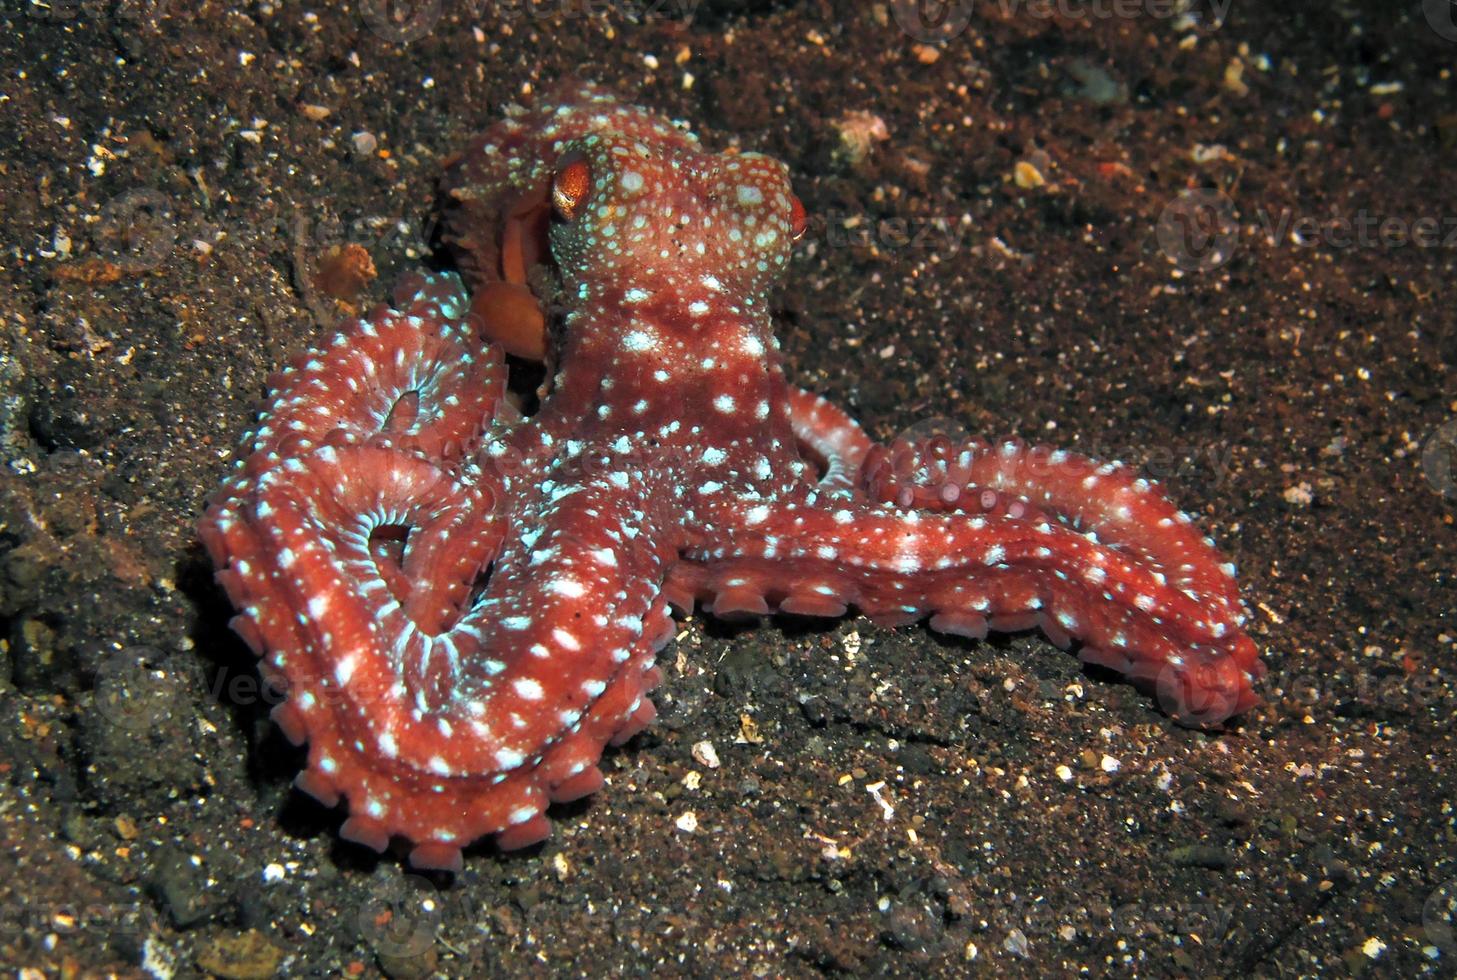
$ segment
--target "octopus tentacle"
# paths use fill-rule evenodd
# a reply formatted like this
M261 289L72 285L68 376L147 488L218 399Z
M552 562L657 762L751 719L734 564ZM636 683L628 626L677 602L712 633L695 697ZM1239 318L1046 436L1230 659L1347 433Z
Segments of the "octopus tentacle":
M1161 575L1196 604L1212 606L1226 628L1242 626L1245 618L1234 581L1235 567L1221 558L1212 541L1194 528L1191 517L1173 505L1152 482L1121 463L1102 463L1074 453L1043 446L1030 447L1013 439L994 445L978 438L953 446L934 440L909 446L877 447L867 458L862 476L873 499L887 500L898 483L890 479L890 472L916 472L920 494L932 489L944 498L950 490L984 489L1021 498L1068 525L1095 535L1104 545L1137 552L1156 565Z
M394 834L416 841L415 864L455 864L460 843L494 832L503 847L531 844L550 829L541 813L547 803L589 793L601 779L594 766L605 744L641 729L655 714L645 694L658 682L651 654L671 634L649 584L662 579L663 550L629 543L660 536L644 499L623 496L609 479L583 480L541 502L531 550L502 555L502 522L480 484L467 488L426 459L379 444L338 448L327 446L264 475L252 499L215 512L203 535L215 557L229 561L219 577L241 612L240 632L265 656L271 679L291 695L274 715L291 739L310 742L309 767L299 786L328 803L347 797L352 811L343 835L378 849ZM394 595L369 548L370 531L381 524L406 525L405 577L417 585L406 597ZM497 561L486 593L461 614L468 584L480 567ZM571 660L577 683L564 689L553 680L560 660ZM280 569L259 587L253 565ZM547 582L544 591L526 588L537 577Z
M601 782L595 763L605 744L641 729L655 714L645 694L659 681L651 655L670 634L664 603L654 599L668 550L644 545L663 536L645 492L659 480L639 480L639 494L624 493L607 471L579 474L560 467L557 482L539 485L513 516L505 506L512 474L459 462L500 395L499 358L473 355L458 316L458 284L445 277L411 282L398 310L378 309L278 375L268 420L253 437L249 464L214 497L199 532L239 613L232 625L264 660L265 676L289 697L273 714L291 740L310 743L310 759L298 785L326 803L350 800L344 836L380 849L393 834L416 841L415 864L454 866L460 844L493 832L502 846L521 846L546 835L545 804L584 795ZM564 693L554 681L556 658L570 658L579 683ZM477 577L494 562L485 593L473 598ZM526 548L509 548L506 533L526 522L530 529L513 537ZM546 601L531 584L544 578Z
M1243 614L1194 591L1187 583L1206 581L1207 575L1185 577L1183 589L1168 588L1164 561L1186 564L1188 539L1176 532L1151 555L1121 548L1047 518L932 513L853 504L832 509L811 505L785 508L765 522L744 507L737 515L717 511L714 518L735 529L722 546L688 552L671 579L676 592L694 595L716 614L780 610L809 615L837 615L853 604L873 620L893 625L931 616L933 629L982 639L988 630L1013 631L1038 627L1062 647L1077 638L1083 660L1116 669L1137 681L1199 696L1184 714L1199 724L1216 724L1253 704L1252 682L1261 672L1254 646L1239 629Z
M245 480L326 441L338 444L358 443L388 429L398 443L440 458L459 458L477 442L504 391L505 367L499 352L476 344L460 320L466 301L458 276L448 273L429 277L411 276L401 286L408 300L394 309L381 307L336 333L327 343L309 350L269 379L269 397L259 429L244 438L249 450L244 463Z
M791 424L796 440L822 464L821 488L827 491L853 491L864 460L873 444L861 427L841 409L822 397L791 385L788 389L788 402Z

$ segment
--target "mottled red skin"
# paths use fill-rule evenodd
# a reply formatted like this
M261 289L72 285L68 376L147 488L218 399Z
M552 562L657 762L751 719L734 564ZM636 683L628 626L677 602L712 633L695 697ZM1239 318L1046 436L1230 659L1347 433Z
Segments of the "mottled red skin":
M458 868L463 844L492 833L503 848L536 842L549 831L545 807L598 789L600 752L653 720L654 653L672 634L666 606L702 603L715 614L842 615L852 605L881 623L931 618L932 627L966 636L1041 626L1053 640L1158 691L1165 709L1191 723L1215 724L1250 706L1261 665L1244 623L1232 569L1155 487L1120 466L1014 443L935 439L875 448L845 414L786 382L767 306L802 220L783 165L757 154L708 154L685 132L584 86L532 112L516 111L473 143L448 173L452 236L475 283L495 281L503 266L493 228L523 195L541 197L562 159L587 163L591 181L572 179L549 231L554 294L543 288L555 369L532 419L503 410L503 357L468 316L470 297L453 274L411 278L396 291L396 306L353 322L275 379L270 403L239 470L214 497L199 529L239 614L234 623L288 697L275 716L289 736L311 747L300 786L325 801L348 800L344 835L381 849L392 835L413 841L416 865ZM541 261L545 247L516 245L511 261Z

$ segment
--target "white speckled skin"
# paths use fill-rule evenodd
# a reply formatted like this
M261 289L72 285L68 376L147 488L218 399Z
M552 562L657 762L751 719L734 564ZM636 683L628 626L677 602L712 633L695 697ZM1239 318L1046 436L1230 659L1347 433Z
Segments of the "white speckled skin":
M1173 699L1165 705L1194 721L1217 722L1249 705L1259 665L1228 567L1171 503L1123 468L1011 443L934 443L874 449L845 414L786 382L772 330L768 293L782 277L800 218L784 165L760 155L707 153L684 131L587 86L528 112L516 111L471 144L450 170L451 234L475 282L501 259L491 231L514 199L538 195L560 166L585 164L590 179L551 224L553 374L538 412L526 421L499 414L505 378L502 354L479 339L466 290L454 274L411 278L396 293L397 310L377 309L280 374L244 463L213 500L200 530L239 613L236 624L289 697L275 717L311 754L299 784L323 800L349 800L344 835L379 848L394 834L412 840L417 865L458 868L462 844L492 833L503 847L531 844L549 831L545 807L598 789L600 751L653 720L654 653L672 633L666 605L704 602L715 613L843 614L852 604L883 623L930 617L933 627L967 636L1040 625L1058 643L1081 639L1083 659L1117 668Z

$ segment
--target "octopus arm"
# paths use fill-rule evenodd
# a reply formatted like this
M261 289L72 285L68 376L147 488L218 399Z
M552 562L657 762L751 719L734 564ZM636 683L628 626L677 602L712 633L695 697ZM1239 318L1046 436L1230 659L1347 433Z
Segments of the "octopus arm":
M978 493L993 493L1006 500L1024 500L1029 507L1087 535L1093 540L1139 556L1175 589L1213 610L1214 618L1242 626L1244 616L1232 565L1220 556L1212 541L1195 527L1191 517L1174 506L1155 484L1121 463L1104 463L1070 452L1008 440L995 445L976 438L953 444L941 438L875 447L866 457L862 474L870 499L951 509L975 507Z
M933 629L982 639L988 630L1013 631L1039 627L1059 646L1081 641L1080 659L1116 670L1156 692L1170 713L1194 725L1214 725L1254 704L1253 681L1262 671L1254 645L1243 632L1239 606L1210 602L1190 584L1210 581L1209 563L1220 577L1217 556L1196 537L1201 552L1180 532L1167 539L1138 539L1132 548L1052 518L1056 492L1021 518L1006 514L1006 491L996 491L998 506L988 513L902 511L888 504L825 503L809 497L766 516L755 506L727 507L714 515L715 525L734 529L719 536L727 543L688 551L670 581L670 595L697 599L718 615L784 611L798 614L837 616L853 605L878 623L894 625L930 616ZM1197 575L1184 567L1194 557ZM1169 563L1182 570L1170 578Z
M309 764L298 785L325 802L350 801L345 836L381 849L394 834L416 842L415 864L453 867L460 844L493 832L502 846L519 846L546 836L546 803L584 795L602 782L595 764L605 743L631 735L654 717L646 694L658 681L651 655L671 633L665 605L656 598L666 551L640 543L660 538L649 503L622 492L613 473L588 473L566 491L559 480L514 506L503 473L482 471L467 458L498 402L504 373L498 356L474 341L456 320L465 304L457 278L447 275L407 281L396 309L381 308L301 357L273 379L270 404L237 472L211 500L198 531L238 612L232 625L261 658L265 678L287 696L273 716L293 742L309 742Z
M849 491L854 489L863 463L873 444L860 426L846 412L823 397L790 385L788 389L788 405L792 429L802 451L821 467L820 488L827 491Z
M527 551L502 550L504 513L482 486L466 487L427 459L380 443L323 448L266 475L252 493L211 513L203 538L223 566L218 577L241 612L234 626L264 659L265 675L289 696L273 715L291 740L310 743L309 764L298 785L329 804L347 797L351 812L344 835L379 849L395 834L416 842L416 865L455 866L460 844L491 833L507 847L532 843L548 834L545 806L592 792L602 783L596 763L605 744L641 730L656 714L645 694L659 681L652 654L672 633L654 584L662 578L662 550L632 542L657 538L646 502L625 494L607 477L583 482L529 514L537 523ZM407 595L396 594L381 567L396 559L370 548L373 531L384 524L408 528L404 578L417 584ZM495 566L484 594L471 600L471 582L489 561ZM421 562L435 571L429 578L410 568Z

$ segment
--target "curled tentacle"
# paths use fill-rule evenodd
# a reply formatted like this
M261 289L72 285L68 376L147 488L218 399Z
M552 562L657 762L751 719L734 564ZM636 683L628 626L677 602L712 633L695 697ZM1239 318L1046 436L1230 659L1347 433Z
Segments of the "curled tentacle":
M504 389L505 369L500 354L475 342L461 323L466 301L457 276L410 276L404 284L406 300L396 309L381 307L337 332L329 341L299 356L269 379L270 391L261 426L244 440L249 448L243 470L252 478L283 461L327 442L337 445L358 443L385 432L398 443L438 459L459 458L475 445L494 412Z
M344 836L380 848L395 834L416 842L416 865L454 866L462 843L493 833L502 846L522 846L546 835L546 803L588 794L602 781L595 764L604 745L639 730L652 719L653 653L671 634L663 602L654 600L666 552L657 546L656 505L642 495L663 481L639 481L636 494L624 493L607 470L577 474L559 466L557 483L505 489L511 476L464 460L495 408L502 382L500 359L463 329L458 281L448 277L411 277L400 295L401 309L379 309L276 376L269 412L244 466L213 499L198 529L238 614L232 625L262 659L266 678L289 696L273 715L290 739L310 744L310 759L298 785L325 802L350 801Z
M867 452L871 450L872 442L859 425L842 410L822 397L798 388L789 387L790 420L796 440L822 465L821 488L828 491L853 491Z
M415 864L454 866L461 844L490 833L505 847L533 843L550 829L542 812L548 803L590 793L601 780L594 766L605 744L636 732L654 716L645 694L658 682L651 655L671 633L662 604L652 601L666 555L631 541L656 537L649 502L623 493L605 476L575 482L571 493L544 499L520 518L536 530L505 543L506 519L482 484L467 487L420 455L375 443L339 448L326 446L264 474L253 492L209 513L202 536L221 568L219 579L240 611L236 627L264 659L270 680L290 695L274 715L291 739L310 743L310 762L299 786L329 803L347 797L351 813L344 836L380 849L395 834L416 842ZM400 579L412 587L401 596L369 542L384 526L405 529ZM469 598L477 574L494 562L484 594ZM253 568L278 568L278 575L257 577Z

